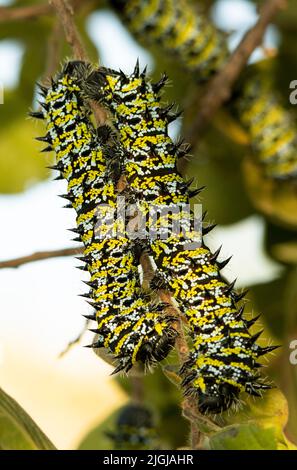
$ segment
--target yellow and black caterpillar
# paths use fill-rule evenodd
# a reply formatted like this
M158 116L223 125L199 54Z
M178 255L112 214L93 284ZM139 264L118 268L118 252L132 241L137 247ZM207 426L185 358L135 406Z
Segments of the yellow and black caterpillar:
M85 270L89 271L91 278L87 284L92 288L87 295L96 311L91 318L97 322L98 341L91 347L104 347L109 349L118 361L116 372L123 369L127 372L138 359L146 364L161 360L167 355L174 342L176 332L171 326L172 319L165 315L163 304L153 305L142 292L138 272L138 259L121 223L110 221L115 214L117 200L116 187L109 174L106 158L111 151L105 141L107 132L105 126L95 131L83 101L77 77L81 77L90 72L89 67L81 62L69 62L64 68L61 74L53 81L50 88L40 88L45 100L41 102L43 113L32 113L32 116L46 119L47 135L37 139L50 144L45 150L54 150L56 155L56 163L55 167L68 182L68 191L66 196L77 213L77 226L74 230L78 235L78 240L84 243L83 259L86 264Z
M224 35L220 32L208 21L201 15L197 13L194 8L189 2L182 0L111 0L111 3L121 15L124 21L132 32L139 38L144 38L148 42L157 43L163 47L166 51L179 57L182 63L192 72L197 72L197 79L202 80L207 79L223 65L228 56L228 50Z
M249 327L254 323L255 319L248 321L243 317L243 308L236 305L243 296L233 291L234 283L230 284L221 276L220 271L227 262L217 262L219 251L212 253L203 241L202 235L209 231L211 227L206 227L202 232L193 230L193 213L187 218L184 213L193 192L189 189L189 185L177 171L177 159L186 149L173 143L168 134L168 123L175 119L169 108L161 108L159 91L164 84L164 78L154 85L146 78L145 72L141 73L137 64L133 73L128 77L124 73L102 68L92 73L88 78L84 86L86 93L90 98L98 100L111 110L114 127L118 130L120 141L125 150L123 164L129 189L133 193L146 222L146 234L150 249L158 269L157 282L162 282L162 287L171 291L181 310L187 319L193 344L189 359L181 369L186 394L196 394L200 411L216 413L225 410L237 401L239 393L243 391L256 396L260 395L260 391L271 387L259 380L257 370L260 365L257 359L275 348L273 347L261 348L256 341L260 333L253 336L249 333ZM170 230L166 239L161 229L170 227L167 218L162 215L155 217L157 211L168 208L173 209L172 214L179 212L184 227L181 231ZM176 220L173 214L169 221ZM160 231L156 233L156 224Z
M175 54L188 71L195 72L195 80L204 80L220 70L227 60L229 55L226 38L205 16L197 14L193 6L189 1L163 0L110 0L129 28L135 35L162 47L164 51ZM262 74L254 73L248 73L246 78L241 82L242 92L232 98L232 105L238 109L236 113L240 123L247 131L256 160L261 164L264 174L270 178L279 179L295 178L297 171L297 129L289 113L278 98L270 81Z
M248 133L254 153L257 156L258 162L264 166L266 175L273 178L284 179L297 176L297 130L292 117L288 111L283 107L279 99L274 93L270 78L262 71L253 68L253 73L249 73L247 79L242 81L241 86L234 101L234 108L242 125Z

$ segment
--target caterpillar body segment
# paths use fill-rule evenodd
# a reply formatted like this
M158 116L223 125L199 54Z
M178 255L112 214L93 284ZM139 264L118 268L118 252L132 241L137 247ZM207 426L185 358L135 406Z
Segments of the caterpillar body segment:
M259 70L254 72L251 77L251 71L246 80L242 81L241 91L236 93L236 99L234 100L233 107L240 122L250 137L251 145L253 152L267 177L279 180L296 178L297 174L297 137L296 126L290 113L285 109L276 93L274 92L271 80L267 75Z
M224 34L216 29L207 18L198 12L190 2L182 0L111 0L112 4L132 33L140 39L145 38L147 43L157 43L168 53L179 58L189 71L195 73L197 80L203 81L208 79L221 68L228 58L228 52L227 43Z

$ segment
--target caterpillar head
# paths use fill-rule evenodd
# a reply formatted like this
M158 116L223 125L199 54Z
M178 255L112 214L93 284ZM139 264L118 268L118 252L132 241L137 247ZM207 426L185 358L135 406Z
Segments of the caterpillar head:
M203 414L212 414L219 413L228 409L238 400L239 390L238 388L228 383L219 383L221 384L208 383L204 392L200 390L197 392L198 396L198 407L199 411Z
M69 74L69 75L81 80L86 79L88 75L92 72L92 68L90 64L84 61L78 60L72 60L74 61L70 61L65 64L62 73L65 74Z
M113 95L113 88L115 84L120 78L121 74L114 70L104 67L100 67L99 69L91 71L85 78L83 85L83 88L88 98L100 102L105 101L109 103L116 99L116 96ZM111 82L113 82L113 86L111 86Z
M141 362L146 368L164 359L169 353L174 346L175 340L178 333L174 328L170 327L162 336L152 334L143 342L138 351L133 362L131 358L131 354L122 353L122 354L117 356L118 362L117 366L111 374L115 374L121 371L128 373L135 363L136 362Z
M148 365L152 363L161 361L167 356L173 347L175 342L176 333L172 332L169 336L165 334L159 337L157 341L148 341L143 344L139 350L137 355L137 359L143 363Z

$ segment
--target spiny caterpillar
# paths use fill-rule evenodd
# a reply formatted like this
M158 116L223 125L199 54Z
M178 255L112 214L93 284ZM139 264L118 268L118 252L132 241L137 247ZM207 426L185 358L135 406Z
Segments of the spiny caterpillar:
M156 449L156 434L152 412L143 405L129 404L122 408L118 416L115 430L113 431L106 432L106 435L113 441L115 450L149 450Z
M160 46L167 52L175 54L188 71L194 72L196 80L208 79L213 74L220 70L228 58L228 50L226 38L207 18L197 14L189 1L163 0L110 0L115 8L119 11L125 22L134 34ZM239 121L248 133L255 157L262 166L264 174L271 178L278 179L295 178L297 173L297 129L290 115L276 95L271 85L266 78L257 73L250 75L241 82L243 90L237 97L233 97L234 108L236 108Z
M79 235L78 240L83 242L85 246L83 260L87 265L83 269L89 271L91 278L87 283L91 288L90 292L84 296L90 299L96 311L90 318L97 321L97 327L98 341L90 346L108 348L115 356L118 362L115 372L123 369L127 372L138 359L146 365L163 359L168 353L174 343L175 333L170 324L172 319L165 315L163 304L153 305L141 290L138 269L138 259L122 226L122 222L111 223L110 218L116 209L117 197L114 181L110 178L105 156L111 151L105 143L106 131L105 126L96 132L91 123L81 95L81 89L75 76L83 77L89 70L89 66L81 62L70 62L64 68L61 74L53 81L50 88L40 88L45 100L41 103L44 113L32 113L36 117L45 118L47 126L47 135L37 139L50 144L45 150L55 150L57 164L53 167L68 181L68 191L66 196L77 213L77 227L73 230Z
M266 175L273 178L280 179L285 179L297 176L297 129L290 114L283 106L273 90L271 79L261 70L256 71L253 65L253 69L247 74L247 78L240 84L234 104L239 121L249 134L252 148L260 164L262 164Z
M135 35L140 38L144 38L148 42L157 43L163 47L166 52L178 56L181 60L191 72L197 72L197 79L202 80L207 79L221 67L226 61L228 54L228 48L223 34L217 30L209 21L196 11L192 4L183 0L111 0L111 4L119 11L124 21Z
M273 346L261 348L256 341L260 334L250 335L249 328L257 319L247 321L243 316L243 307L236 306L245 294L237 294L233 289L234 283L228 284L219 272L229 261L217 262L219 251L212 253L203 241L202 236L209 232L212 227L205 227L201 233L192 230L193 213L187 221L183 231L176 233L172 228L166 240L160 236L150 238L152 226L151 210L169 206L177 208L183 213L185 205L189 204L189 198L198 192L189 190L189 185L177 171L177 158L187 150L182 146L174 144L168 134L168 125L175 117L170 111L170 107L161 108L159 91L164 84L165 78L154 84L146 79L145 72L140 73L138 62L132 75L127 77L124 73L102 68L92 73L87 79L85 90L88 95L106 105L111 111L114 125L119 133L119 139L125 150L124 161L125 174L130 190L135 196L141 211L146 217L148 242L159 272L157 282L161 279L162 287L171 291L178 304L180 309L187 319L193 344L189 359L181 369L186 394L196 394L200 412L218 412L228 409L232 404L237 402L239 393L245 390L248 394L259 396L260 391L271 387L260 381L256 371L260 365L257 358L273 350ZM161 215L158 220L158 228L168 227L168 222Z

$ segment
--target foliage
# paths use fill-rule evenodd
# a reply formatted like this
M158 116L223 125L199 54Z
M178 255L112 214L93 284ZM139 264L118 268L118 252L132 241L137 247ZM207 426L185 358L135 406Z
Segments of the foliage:
M0 388L0 450L55 450L54 446L32 419L15 400L8 395Z

